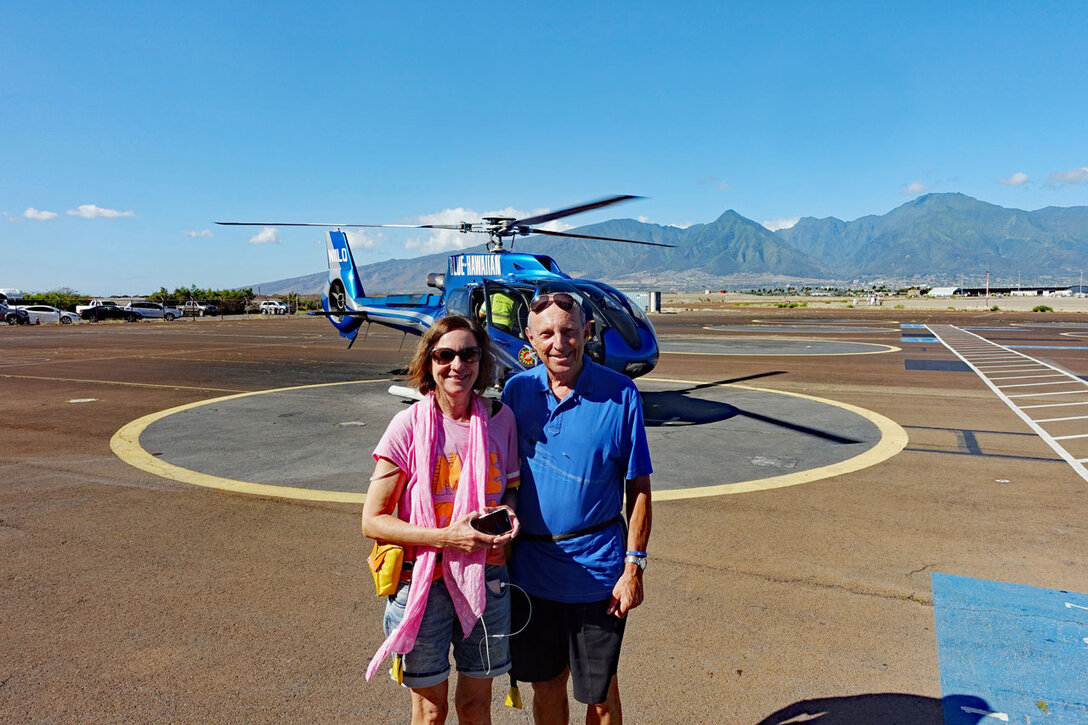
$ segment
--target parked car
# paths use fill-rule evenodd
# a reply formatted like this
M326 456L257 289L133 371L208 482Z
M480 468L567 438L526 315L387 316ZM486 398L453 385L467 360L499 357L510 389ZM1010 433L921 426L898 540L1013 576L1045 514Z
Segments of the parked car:
M189 300L180 307L182 314L186 316L212 316L217 315L219 311L216 305L205 301Z
M30 324L30 320L29 313L16 307L10 307L6 304L0 302L0 318L9 325L26 324Z
M181 311L174 307L164 305L159 303L148 301L132 301L123 308L127 311L133 311L139 314L142 318L163 319L167 321L171 321L181 316Z
M114 304L111 305L101 305L86 307L80 314L81 319L89 321L99 322L107 320L124 320L130 322L138 322L141 318L139 313L135 311L127 310Z
M49 305L39 304L17 306L28 313L31 324L70 324L74 322L79 321L80 317L73 313L65 311Z
M84 312L90 309L100 307L119 307L116 302L112 300L92 299L85 305L77 305L74 312L85 319Z
M260 303L259 307L261 314L287 314L290 310L287 304L281 301L273 300L265 300Z

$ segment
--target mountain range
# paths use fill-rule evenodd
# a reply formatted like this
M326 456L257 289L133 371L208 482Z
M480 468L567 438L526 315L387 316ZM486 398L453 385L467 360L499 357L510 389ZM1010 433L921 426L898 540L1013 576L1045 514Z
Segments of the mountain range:
M571 230L580 233L674 244L675 249L534 236L517 239L516 250L552 255L569 275L603 280L622 287L651 287L668 291L688 291L706 288L745 288L791 284L853 284L879 281L891 284L957 284L963 276L977 285L988 270L994 284L1022 279L1026 283L1073 282L1088 265L1088 207L1049 207L1035 211L1006 208L956 193L935 193L921 196L883 215L871 215L849 222L833 218L802 218L792 227L774 232L730 209L711 223L679 228L620 218ZM426 273L444 272L449 251L411 259L391 260L358 267L367 294L426 291ZM328 275L323 272L258 285L263 294L320 293ZM486 252L483 244L459 252Z

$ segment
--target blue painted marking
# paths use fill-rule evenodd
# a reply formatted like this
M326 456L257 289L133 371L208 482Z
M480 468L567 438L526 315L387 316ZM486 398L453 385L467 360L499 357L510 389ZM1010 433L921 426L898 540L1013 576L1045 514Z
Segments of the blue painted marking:
M932 336L902 336L900 342L903 343L921 343L938 342L937 338Z
M965 363L959 360L937 360L915 359L905 359L904 364L906 370L935 371L946 371L971 372L971 368Z
M901 329L925 329L926 325L922 324L908 323L902 323L900 326Z
M983 699L990 712L1004 714L1008 718L984 717L981 722L1088 723L1088 594L1047 589L934 573L932 581L941 682L946 725L965 725L979 722L981 714L966 712L949 697L966 694Z

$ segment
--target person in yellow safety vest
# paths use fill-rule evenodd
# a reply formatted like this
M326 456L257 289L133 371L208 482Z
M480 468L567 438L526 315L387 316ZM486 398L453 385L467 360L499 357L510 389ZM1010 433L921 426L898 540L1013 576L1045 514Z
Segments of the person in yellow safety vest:
M513 327L516 318L514 314L515 302L512 296L502 291L498 291L490 295L491 318L492 324L506 332L513 332Z

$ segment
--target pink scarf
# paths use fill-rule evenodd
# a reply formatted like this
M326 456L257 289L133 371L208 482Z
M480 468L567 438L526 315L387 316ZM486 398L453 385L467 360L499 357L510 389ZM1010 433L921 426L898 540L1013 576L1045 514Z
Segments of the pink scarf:
M432 489L435 461L438 454L436 432L441 424L441 415L432 392L422 400L413 405L412 424L414 443L414 471L409 471L408 487L410 507L409 522L417 526L436 528ZM368 681L390 653L406 654L413 648L424 613L436 563L437 551L432 547L416 546L416 557L404 616L400 624L381 645L368 666L366 677ZM443 552L444 580L465 636L471 632L485 607L484 578L485 549L468 553L446 548ZM479 396L473 395L469 433L469 446L457 486L452 521L470 512L483 510L489 458L487 408Z

